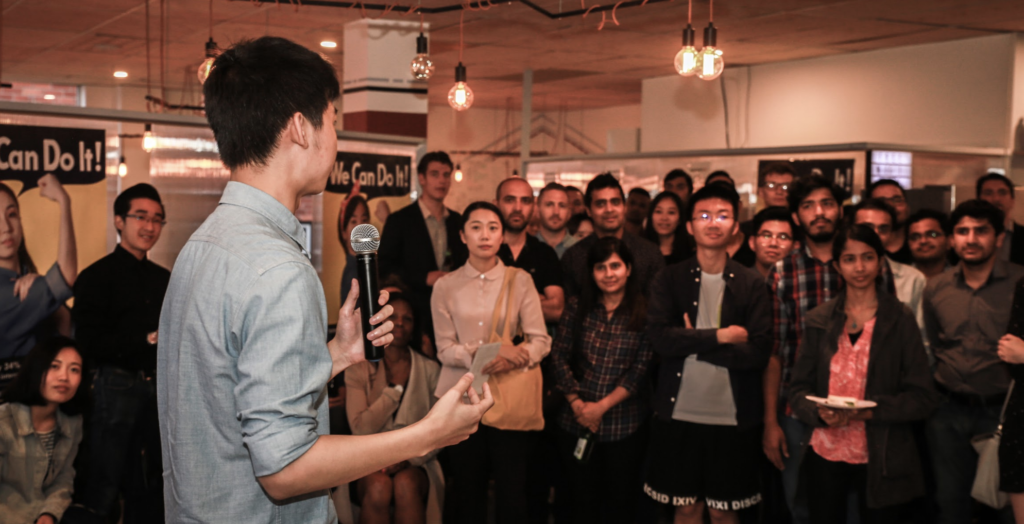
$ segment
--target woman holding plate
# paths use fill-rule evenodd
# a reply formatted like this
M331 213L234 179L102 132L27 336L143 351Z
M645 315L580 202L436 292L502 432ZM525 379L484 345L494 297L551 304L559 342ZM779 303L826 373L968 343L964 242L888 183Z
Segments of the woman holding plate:
M921 335L913 313L894 296L877 290L885 252L878 235L868 226L855 225L839 233L833 245L833 264L845 282L845 288L833 299L809 312L790 386L790 401L796 416L811 428L800 472L812 523L845 523L847 492L856 491L861 521L876 523L897 522L899 505L925 494L923 475L911 427L913 421L925 419L941 400L934 387Z

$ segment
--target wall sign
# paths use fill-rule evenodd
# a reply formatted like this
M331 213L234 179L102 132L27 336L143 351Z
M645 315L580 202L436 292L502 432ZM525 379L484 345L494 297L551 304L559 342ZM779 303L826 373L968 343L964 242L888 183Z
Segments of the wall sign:
M403 196L411 192L412 156L384 155L365 153L357 153L338 151L335 164L325 191L344 194L351 192L353 184L357 179L360 183L360 193L368 198L387 196Z
M21 193L36 187L38 179L49 172L55 175L62 184L91 184L104 180L106 172L105 130L15 125L0 125L0 180L16 180L23 183Z
M798 160L786 162L775 160L759 160L758 172L763 171L767 166L782 163L787 163L793 168L799 178L813 174L822 175L843 189L848 197L853 193L854 159L823 159L821 160Z

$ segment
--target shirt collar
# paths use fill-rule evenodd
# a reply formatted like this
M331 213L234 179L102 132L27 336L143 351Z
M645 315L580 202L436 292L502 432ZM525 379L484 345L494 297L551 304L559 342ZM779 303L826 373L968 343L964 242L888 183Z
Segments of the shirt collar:
M417 202L425 220L435 216L428 210L428 209L424 203L422 198L418 198L416 202ZM442 220L448 219L449 214L448 209L444 206L442 206Z
M32 423L31 407L20 403L12 402L10 405L18 435L24 437L36 433L36 431ZM68 424L68 417L57 408L56 415L56 425L55 429L62 435L71 438L71 433L70 424Z
M148 256L144 256L141 260L137 258L119 244L116 245L113 253L121 262L129 264L142 264L148 260Z
M991 272L988 279L985 284L986 287L991 281L1005 279L1009 276L1008 263L1000 259L996 258ZM953 268L954 275L959 282L964 283L963 268L963 264L962 262L955 265Z
M236 205L253 211L265 217L293 240L300 248L304 250L305 243L302 225L292 212L270 195L250 185L234 181L229 181L220 200L220 204Z
M482 273L475 268L468 262L463 265L463 271L466 276L472 279L479 278L483 275L483 278L487 280L496 280L504 277L504 270L506 267L499 258L495 267L484 273Z

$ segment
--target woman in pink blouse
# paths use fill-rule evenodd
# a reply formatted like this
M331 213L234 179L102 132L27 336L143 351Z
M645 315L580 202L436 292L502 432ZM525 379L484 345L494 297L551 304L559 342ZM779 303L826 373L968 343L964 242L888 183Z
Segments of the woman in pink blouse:
M924 481L910 422L926 418L938 403L921 336L913 312L890 293L877 291L885 250L876 232L863 224L841 231L833 243L833 263L846 285L835 298L809 312L791 383L790 400L795 415L812 428L801 466L801 486L806 490L811 523L845 523L847 493L857 491L861 522L877 523L897 522L899 505L924 495ZM844 397L875 402L874 407L863 409L843 409L824 407L806 397Z
M495 358L481 370L493 377L508 374L532 372L550 350L551 340L546 330L539 297L529 274L504 265L496 255L503 242L503 222L498 208L490 203L476 202L464 209L461 236L469 251L469 259L465 265L439 279L432 290L431 303L438 358L443 366L441 382L448 376L459 376L470 368L478 348L489 342L493 331L502 330L508 321L511 334L522 333L509 343L504 343ZM528 459L543 425L538 397L536 413L540 425L527 431L496 427L485 418L478 431L465 441L449 449L450 483L447 488L444 522L449 523L475 524L486 521L488 478L494 477L498 524L527 522L526 475ZM507 302L508 315L501 313L497 327L492 325L492 319L507 270L516 272L510 284L511 303L503 296L501 307L503 313ZM505 393L491 412L501 412L522 399L510 398Z

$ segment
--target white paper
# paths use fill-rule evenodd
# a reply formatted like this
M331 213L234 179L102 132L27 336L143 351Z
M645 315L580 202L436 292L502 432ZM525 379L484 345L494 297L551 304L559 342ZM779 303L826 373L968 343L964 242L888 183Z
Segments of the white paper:
M489 379L489 375L482 372L483 368L495 358L498 354L502 344L500 341L479 346L475 354L470 371L474 374L474 380L472 386L480 396L483 394L483 385Z

